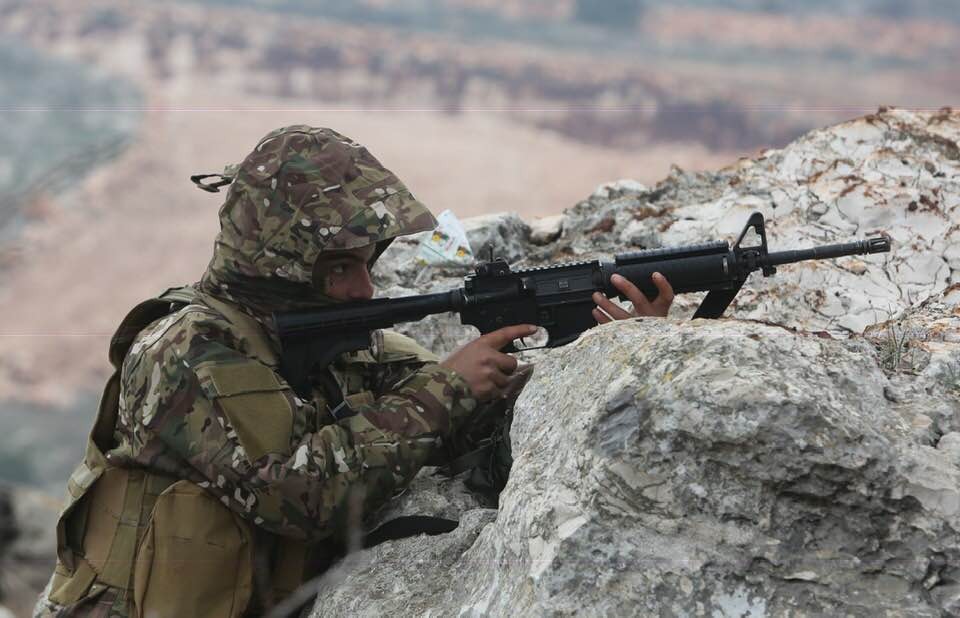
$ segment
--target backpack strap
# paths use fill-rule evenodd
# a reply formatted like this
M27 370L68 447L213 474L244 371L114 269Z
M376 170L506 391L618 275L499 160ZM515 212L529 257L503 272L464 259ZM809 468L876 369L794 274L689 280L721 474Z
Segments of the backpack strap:
M279 358L276 345L271 340L266 328L253 317L243 311L237 306L202 292L196 292L202 303L210 307L223 316L243 338L249 347L249 354L269 366L275 368L279 366Z
M131 310L123 320L112 337L109 348L109 359L114 368L114 372L109 379L102 395L97 416L91 436L92 443L103 453L110 449L117 418L120 386L120 374L123 361L137 335L152 322L176 311L190 302L190 298L181 292L184 288L169 290L159 297L141 302Z

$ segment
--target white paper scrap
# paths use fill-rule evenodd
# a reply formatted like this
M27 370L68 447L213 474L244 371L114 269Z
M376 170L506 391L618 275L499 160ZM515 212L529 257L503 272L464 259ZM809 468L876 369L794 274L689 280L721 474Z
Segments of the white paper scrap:
M437 218L438 224L434 231L421 241L415 261L423 265L473 265L474 259L465 230L451 210L444 210Z

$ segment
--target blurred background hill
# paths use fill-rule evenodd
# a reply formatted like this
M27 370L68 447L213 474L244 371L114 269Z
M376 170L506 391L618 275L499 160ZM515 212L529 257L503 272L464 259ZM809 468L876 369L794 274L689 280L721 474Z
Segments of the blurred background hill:
M460 217L511 209L528 218L561 212L605 181L629 177L652 185L675 165L688 169L715 169L767 148L777 148L810 129L872 111L881 104L934 109L957 101L960 90L960 11L948 0L867 1L688 0L664 4L631 0L212 0L148 2L139 0L0 0L0 341L0 478L59 492L66 474L79 455L105 375L107 339L127 308L165 288L198 279L209 258L221 197L196 191L187 176L239 161L265 132L288 123L333 126L368 146L437 212L449 207Z

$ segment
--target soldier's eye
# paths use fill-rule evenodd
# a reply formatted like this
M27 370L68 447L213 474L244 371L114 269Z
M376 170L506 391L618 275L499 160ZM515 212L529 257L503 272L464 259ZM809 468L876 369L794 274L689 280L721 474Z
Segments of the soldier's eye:
M342 275L346 273L346 265L342 264L335 264L330 267L329 272L336 275Z

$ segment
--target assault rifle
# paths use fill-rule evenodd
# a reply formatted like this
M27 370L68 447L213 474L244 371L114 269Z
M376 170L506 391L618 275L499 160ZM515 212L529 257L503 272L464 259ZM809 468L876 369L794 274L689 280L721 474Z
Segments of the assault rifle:
M612 275L618 273L633 283L651 300L659 294L650 276L656 271L664 275L676 293L708 291L693 318L720 318L752 272L760 270L765 277L775 274L777 266L802 261L891 251L889 238L881 237L792 251L768 252L763 215L753 212L734 247L723 241L618 254L612 263L598 260L564 263L515 271L501 257L480 263L473 274L466 277L462 288L431 294L344 303L318 309L275 314L275 318L282 346L281 371L295 391L303 395L310 393L309 376L315 367L325 367L340 354L370 348L372 331L444 312L459 311L462 323L474 326L483 334L514 324L533 324L545 328L549 338L542 347L558 347L573 341L584 331L594 326L592 294L597 291L624 299L610 281ZM759 244L744 245L749 230L755 231ZM503 351L516 352L513 342Z

